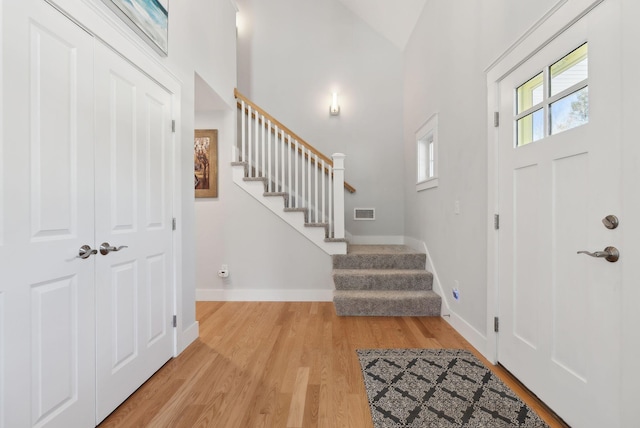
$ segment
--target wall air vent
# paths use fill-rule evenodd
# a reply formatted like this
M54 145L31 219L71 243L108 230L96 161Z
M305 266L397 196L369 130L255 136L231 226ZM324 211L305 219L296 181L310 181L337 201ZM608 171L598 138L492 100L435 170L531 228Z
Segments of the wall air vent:
M373 208L355 208L354 211L354 220L375 220L375 209Z

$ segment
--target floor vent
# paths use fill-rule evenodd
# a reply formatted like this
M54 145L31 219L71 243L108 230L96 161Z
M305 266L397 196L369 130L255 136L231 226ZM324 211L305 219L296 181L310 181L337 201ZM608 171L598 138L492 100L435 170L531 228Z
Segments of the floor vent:
M355 208L354 211L354 220L375 220L375 209L373 208Z

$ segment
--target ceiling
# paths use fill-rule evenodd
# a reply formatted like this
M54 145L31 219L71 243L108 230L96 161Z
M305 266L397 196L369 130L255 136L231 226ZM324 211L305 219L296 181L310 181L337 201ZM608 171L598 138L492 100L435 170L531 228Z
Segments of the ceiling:
M427 0L339 0L348 8L360 17L372 27L395 45L403 51L422 11Z

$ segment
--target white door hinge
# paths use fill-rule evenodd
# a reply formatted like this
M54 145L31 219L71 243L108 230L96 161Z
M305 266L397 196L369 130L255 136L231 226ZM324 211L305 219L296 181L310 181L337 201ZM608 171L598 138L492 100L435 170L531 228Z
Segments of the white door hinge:
M175 329L177 326L177 315L173 315L172 321L172 325Z
M494 214L494 228L495 230L499 230L500 226L500 221L499 214Z
M496 317L494 317L494 332L499 332L499 319L496 315Z
M173 218L172 219L172 230L175 231L177 227L177 222L175 217Z
M499 127L499 112L494 112L494 127Z
M172 130L172 132L175 133L176 131L176 121L174 120L172 120L172 126L171 124Z

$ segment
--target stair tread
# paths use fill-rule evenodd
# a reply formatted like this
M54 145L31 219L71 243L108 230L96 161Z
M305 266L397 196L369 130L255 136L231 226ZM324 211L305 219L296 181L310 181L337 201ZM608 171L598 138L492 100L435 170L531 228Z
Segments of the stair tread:
M421 298L434 298L441 299L433 290L334 290L334 299L346 297L355 299L357 298L378 299L393 300Z
M416 251L409 247L405 245L355 245L349 244L347 251L347 255L360 255L364 254L369 255L402 254L425 254L421 252Z
M325 238L325 242L347 242L346 238Z
M440 316L442 299L434 291L382 291L378 290L368 291L351 291L335 290L334 295L334 305L338 316Z
M417 252L409 252L405 249L393 249L386 253L378 251L374 252L348 253L344 255L333 255L333 265L334 269L393 269L424 270L426 266L426 254Z
M332 275L336 291L337 290L432 290L433 275L426 270L406 269L334 269Z
M426 270L422 269L359 269L356 268L352 269L333 269L333 276L359 276L376 275L387 276L398 275L409 276L422 275L430 277L432 276L432 273Z

